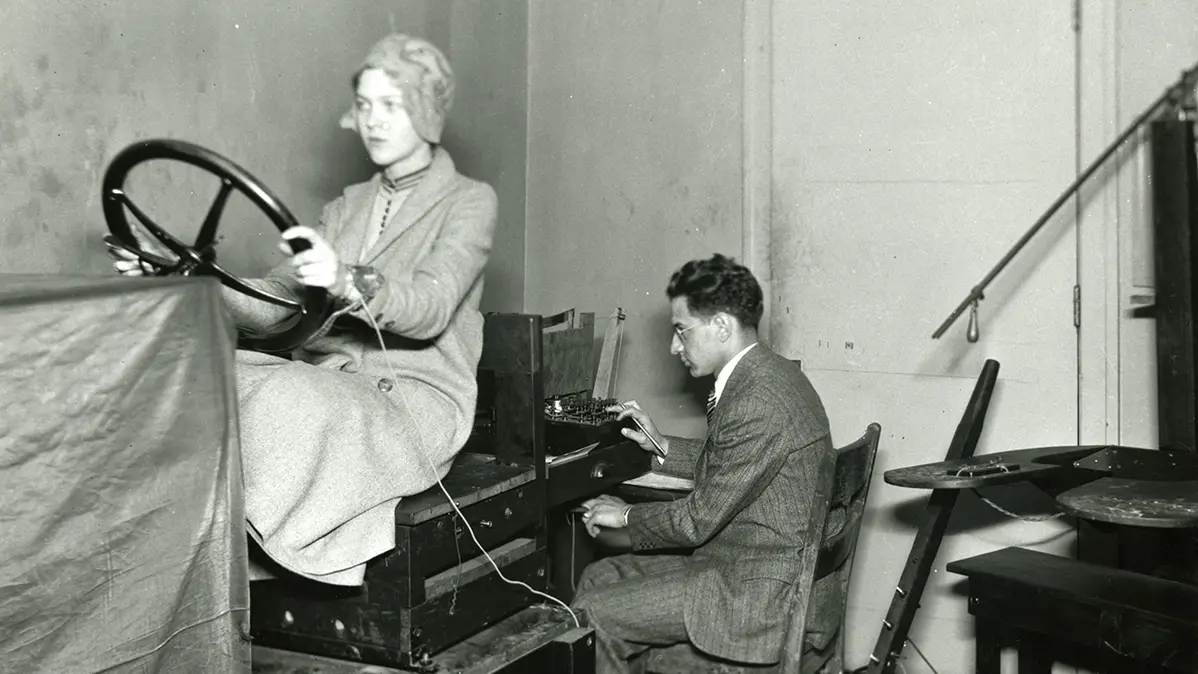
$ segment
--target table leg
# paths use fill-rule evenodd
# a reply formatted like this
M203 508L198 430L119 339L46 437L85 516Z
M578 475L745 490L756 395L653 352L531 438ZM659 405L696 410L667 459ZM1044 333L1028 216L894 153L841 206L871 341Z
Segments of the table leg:
M1018 635L1018 674L1051 674L1053 660L1050 650L1050 645L1046 639L1034 634L1023 632Z
M975 618L975 674L1001 674L1002 634L1003 630L1002 626L995 622L984 618Z

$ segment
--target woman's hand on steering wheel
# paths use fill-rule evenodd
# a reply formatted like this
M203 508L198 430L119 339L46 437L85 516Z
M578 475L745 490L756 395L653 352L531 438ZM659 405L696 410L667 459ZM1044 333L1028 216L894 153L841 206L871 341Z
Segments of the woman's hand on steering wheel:
M348 267L342 263L336 252L325 238L310 227L297 226L285 230L282 234L284 241L280 243L279 248L285 254L291 256L291 266L297 279L306 286L326 288L330 294L344 300L354 299L356 289L350 281ZM310 243L310 248L293 254L290 244L293 239L304 239Z
M133 253L125 248L106 239L106 248L109 256L113 261L113 267L118 274L131 277L150 276L154 275L157 270L153 265L140 259Z

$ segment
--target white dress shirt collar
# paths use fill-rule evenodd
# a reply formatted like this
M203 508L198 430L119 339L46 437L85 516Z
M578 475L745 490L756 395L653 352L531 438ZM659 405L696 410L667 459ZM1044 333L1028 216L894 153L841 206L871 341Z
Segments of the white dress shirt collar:
M728 379L738 363L746 353L756 346L758 342L755 342L739 352L721 369L716 378L714 386L715 400L717 405Z

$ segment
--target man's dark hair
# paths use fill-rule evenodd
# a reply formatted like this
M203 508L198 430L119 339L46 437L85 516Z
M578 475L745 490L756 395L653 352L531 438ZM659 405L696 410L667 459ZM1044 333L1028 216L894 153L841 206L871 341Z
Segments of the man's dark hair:
M690 312L707 320L720 311L735 316L743 326L757 328L763 313L763 291L751 271L731 258L717 253L709 259L688 261L672 275L666 290L669 300L685 296Z

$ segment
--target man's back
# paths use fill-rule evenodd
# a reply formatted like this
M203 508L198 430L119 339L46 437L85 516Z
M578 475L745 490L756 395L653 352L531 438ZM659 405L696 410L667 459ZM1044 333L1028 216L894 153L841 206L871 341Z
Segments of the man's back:
M772 467L764 473L734 470L732 475L716 477L722 482L744 481L735 489L716 494L717 498L733 498L744 503L730 521L695 551L694 556L739 567L739 572L748 572L789 581L797 570L799 552L810 536L805 527L810 511L820 459L832 450L827 417L820 398L798 364L784 358L760 344L753 348L733 371L713 415L707 437L695 470L696 483L711 478L713 467L720 470L736 469L741 462L721 460L720 452L734 452L746 455L738 458Z

